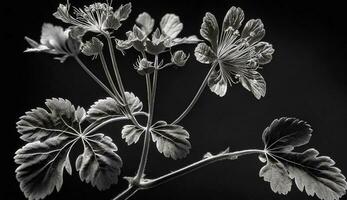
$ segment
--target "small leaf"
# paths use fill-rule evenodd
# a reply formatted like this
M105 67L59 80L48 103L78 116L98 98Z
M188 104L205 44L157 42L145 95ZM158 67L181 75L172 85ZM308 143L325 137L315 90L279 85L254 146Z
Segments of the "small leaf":
M36 141L29 143L17 151L14 159L16 163L20 165L16 170L16 175L17 179L20 183L20 187L26 197L30 200L37 200L45 197L53 192L55 187L58 192L61 188L63 183L63 173L64 167L71 175L71 167L69 159L69 153L77 138L62 134L48 138L44 142Z
M215 52L217 49L218 42L219 36L219 28L218 23L214 15L208 12L207 12L203 19L203 22L201 26L200 32L201 36L210 42L212 46L212 48Z
M116 184L118 181L118 176L120 173L120 169L122 166L122 159L114 152L117 151L117 146L113 143L111 138L102 134L97 134L85 137L83 141L84 143L84 150L83 154L79 155L76 161L76 168L79 172L81 180L92 184L92 186L96 186L99 190L104 190L110 188L111 184Z
M165 121L157 121L151 128L151 133L153 142L156 142L156 145L159 152L164 154L165 157L170 157L176 160L176 159L180 159L185 157L189 152L190 147L191 149L191 145L190 143L187 139L189 138L189 133L182 127L178 125L167 124Z
M168 37L172 38L172 39L177 37L180 32L181 32L183 28L183 24L181 23L179 18L177 15L173 14L167 14L163 16L160 22L160 27L161 29L163 34Z
M109 97L105 98L107 99L101 99L94 103L87 112L87 118L88 120L93 122L97 120L103 119L107 119L120 117L124 117L125 115L125 108L116 102L113 98ZM125 92L125 97L131 112L133 113L141 111L143 106L142 102L133 93L129 92Z
M142 110L143 106L143 105L139 98L134 95L134 93L130 92L125 92L126 101L130 109L130 111L134 113L135 112L140 112Z
M125 139L126 143L129 145L134 144L132 143L137 143L140 137L144 131L143 129L140 129L133 125L124 125L122 131L122 138Z
M196 60L200 62L201 63L205 64L209 64L213 63L216 59L217 57L210 47L207 44L203 43L199 43L195 49L194 54L196 58Z
M209 152L206 153L203 157L203 159L209 158L211 157L225 154L230 153L230 149L228 146L226 149L222 151L217 154L213 154ZM234 156L232 157L229 158L231 159L235 159L238 157Z

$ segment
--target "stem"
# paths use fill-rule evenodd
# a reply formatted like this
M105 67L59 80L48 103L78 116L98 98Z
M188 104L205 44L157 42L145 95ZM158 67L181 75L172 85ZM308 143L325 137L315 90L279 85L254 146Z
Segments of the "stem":
M200 87L198 91L189 105L179 117L170 124L176 124L180 122L190 111L194 106L201 95L207 84L209 78L211 74L214 70L217 65L218 64L214 63L211 68L207 75L206 76Z
M109 90L107 86L103 84L103 82L98 79L86 66L79 58L77 55L73 57L75 58L75 59L86 73L101 87L112 97L116 99L117 97L113 94L111 90Z
M83 132L84 135L87 135L91 133L104 126L113 122L124 120L129 120L129 118L125 116L121 117L117 117L111 118L102 122L98 121L96 121L88 126L87 126ZM140 115L144 115L147 116L147 113L143 112L137 112L132 114L134 114L134 116Z
M167 174L154 179L146 180L141 183L140 184L140 188L143 189L147 189L155 187L172 180L179 177L208 165L214 163L218 161L227 160L231 160L236 159L241 156L251 154L257 154L264 153L264 150L251 149L249 150L235 151L235 152L220 154L215 155L205 159L199 161L187 166Z
M119 71L115 56L114 50L110 35L108 33L104 33L105 38L106 37L108 44L110 55L112 62L112 64L115 74L118 85L123 99L124 104L125 102L125 107L128 114L129 114L130 118L134 125L138 127L142 127L135 118L130 110L128 103L126 99L125 92L121 77Z
M139 188L132 185L129 185L128 188L111 200L126 200L128 199L137 192L138 189Z
M122 98L119 93L114 83L111 75L108 69L108 67L104 56L102 51L100 51L99 54L100 59L105 73L109 83L114 93L117 97L117 99L114 99L123 106L124 106L124 105L121 100Z
M154 64L155 68L153 77L153 81L152 90L150 83L149 76L146 76L146 80L147 90L152 92L147 94L150 94L149 101L150 99L149 108L149 115L146 128L144 142L139 167L136 175L134 179L135 182L140 182L144 174L145 168L147 163L150 143L150 129L152 125L154 108L156 91L158 75L158 68L157 70L158 64L158 57L156 54L155 58L155 62Z

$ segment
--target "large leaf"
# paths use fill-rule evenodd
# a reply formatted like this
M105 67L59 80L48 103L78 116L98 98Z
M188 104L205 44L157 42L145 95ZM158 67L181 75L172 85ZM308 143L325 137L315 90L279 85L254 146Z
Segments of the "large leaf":
M120 169L122 166L122 159L114 152L117 151L117 146L113 143L111 138L103 135L104 134L97 134L90 136L86 136L84 140L84 150L83 154L79 155L76 161L76 168L79 172L81 180L91 184L96 187L100 190L104 190L110 188L111 184L116 184L118 181L118 176L120 173Z
M264 180L269 182L273 191L282 194L287 194L291 188L291 184L289 180L294 179L296 184L300 191L306 191L307 194L311 196L315 195L322 200L336 200L343 196L346 192L347 187L347 183L340 170L334 166L335 162L330 158L326 156L318 156L319 152L314 149L309 149L301 153L293 152L294 147L302 146L308 142L311 136L312 129L306 122L293 118L281 118L281 119L273 121L271 125L264 130L263 135L263 141L265 145L265 153L267 164L260 171L260 176L264 177Z
M92 122L97 120L114 118L126 116L126 112L124 107L116 102L113 98L107 97L109 98L99 100L92 105L90 109L87 112L87 119ZM143 106L142 102L133 93L125 92L125 97L131 112L133 113L141 111Z
M189 137L189 133L182 127L178 125L167 124L165 121L157 121L151 128L151 133L153 142L156 142L156 146L159 152L164 154L165 157L170 157L174 159L179 159L184 158L188 154L191 147L191 143L187 140Z
M86 119L86 113L84 109L80 107L75 108L69 100L53 98L45 101L49 111L43 108L34 109L22 116L17 124L18 133L22 134L21 138L28 143L16 152L14 159L16 163L20 165L16 170L16 176L22 190L27 198L31 200L41 199L52 193L55 187L59 191L63 183L63 175L64 167L71 175L72 171L69 159L69 154L73 146L77 141L81 140L86 144L83 155L93 155L98 163L98 171L96 174L94 166L92 170L85 170L81 179L89 182L87 177L93 177L91 183L100 189L104 189L108 188L110 184L115 183L121 167L121 159L115 153L117 148L110 138L99 134L84 135L80 124Z
M43 142L37 141L29 143L17 151L14 158L16 163L20 165L16 170L16 175L17 179L20 183L20 187L26 197L31 200L43 198L53 192L54 188L58 191L60 190L63 183L63 173L64 167L71 175L71 165L68 156L71 149L77 138L70 137L62 134L49 138Z

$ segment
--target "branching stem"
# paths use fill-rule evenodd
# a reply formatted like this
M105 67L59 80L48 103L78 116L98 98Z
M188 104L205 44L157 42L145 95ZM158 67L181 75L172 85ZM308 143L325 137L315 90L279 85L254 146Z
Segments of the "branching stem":
M107 40L111 59L113 68L116 78L118 84L122 97L124 104L125 102L125 107L127 112L130 117L130 118L134 125L140 128L142 127L133 115L131 111L127 102L125 94L125 90L123 84L119 71L115 55L113 44L110 36L109 33L105 33L103 34Z
M158 75L158 56L155 56L155 61L154 65L155 67L152 86L151 87L150 80L150 76L146 76L146 82L148 94L151 95L148 97L149 101L148 107L149 111L149 113L145 134L144 143L139 166L137 173L134 179L134 182L140 182L144 174L145 169L147 162L150 143L150 129L152 125L154 109L156 91Z

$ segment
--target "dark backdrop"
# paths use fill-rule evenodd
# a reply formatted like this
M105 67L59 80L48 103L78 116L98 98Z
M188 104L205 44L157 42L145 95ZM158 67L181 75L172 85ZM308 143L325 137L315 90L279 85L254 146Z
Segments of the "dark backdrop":
M342 4L332 1L308 3L307 1L253 1L249 0L219 1L202 1L198 0L172 1L133 1L133 11L130 18L116 34L123 39L125 31L131 28L136 17L141 11L147 11L158 21L167 12L177 13L184 23L184 29L181 35L199 34L200 25L205 12L209 11L215 14L220 24L228 8L234 5L240 7L245 11L246 19L261 18L265 25L267 34L264 40L272 43L276 51L272 62L264 67L262 73L267 82L267 96L259 101L239 85L229 88L227 94L223 99L206 90L192 112L181 123L190 133L193 147L189 156L183 160L175 161L166 158L159 154L152 143L146 174L150 177L157 176L201 159L202 155L208 151L217 152L229 146L233 150L240 150L248 148L262 148L261 134L264 128L275 118L283 116L294 116L309 122L314 128L313 138L307 147L316 147L324 155L330 155L345 174L347 170L346 147L347 113L346 104L347 96L345 73L347 51L345 12ZM53 60L51 56L40 54L22 54L27 45L23 38L26 35L39 40L42 22L61 23L51 15L61 1L46 0L44 1L12 1L2 6L2 30L1 45L4 52L2 62L2 80L3 118L2 145L5 149L2 164L5 168L1 175L5 190L5 197L0 199L25 199L15 178L13 156L15 151L24 144L19 138L15 128L15 123L24 112L38 106L44 106L44 99L54 97L62 97L86 108L99 98L104 98L105 94L80 68L76 63L69 59L63 64ZM273 194L268 184L258 177L258 172L262 165L254 155L234 161L218 163L151 190L138 192L132 199L236 199L240 200L267 199L311 199L294 187L287 197ZM194 95L209 68L195 61L193 55L186 67L177 69L172 68L160 71L155 119L172 120L185 108ZM105 192L101 192L87 184L81 182L75 171L73 176L64 175L64 183L61 192L50 195L47 199L109 199L127 186L124 180ZM111 136L119 147L119 153L125 162L121 175L133 175L138 165L142 142L128 147L120 137L120 130L123 124L107 126L103 131ZM143 100L145 100L144 78L138 75L132 68L136 55L133 51L129 51L126 58L119 55L119 64L127 90L132 91ZM98 62L93 62L92 70L101 74L102 69ZM183 48L193 54L194 46ZM79 5L84 1L71 0L72 4ZM119 1L114 2L119 5Z

